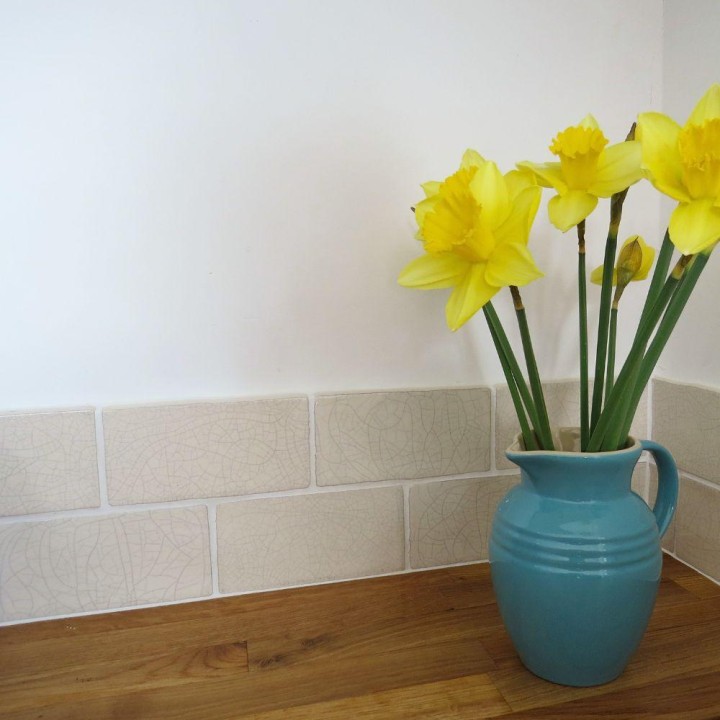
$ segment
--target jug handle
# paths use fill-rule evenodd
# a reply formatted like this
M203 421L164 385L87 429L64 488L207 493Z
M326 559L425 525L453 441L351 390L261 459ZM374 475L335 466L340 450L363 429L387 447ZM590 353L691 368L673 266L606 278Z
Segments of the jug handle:
M643 449L651 453L656 464L658 472L658 487L656 500L652 510L655 516L658 527L660 539L665 534L672 520L677 505L678 491L678 472L676 464L670 452L663 446L655 442L643 439L640 443Z

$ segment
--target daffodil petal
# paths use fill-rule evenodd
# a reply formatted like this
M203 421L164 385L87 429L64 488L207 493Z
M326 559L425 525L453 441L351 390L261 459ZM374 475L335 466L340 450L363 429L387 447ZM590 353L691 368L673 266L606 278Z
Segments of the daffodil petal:
M551 199L548 205L549 218L553 225L564 232L577 225L589 215L595 208L598 201L596 197L580 190L568 192L564 195L557 195Z
M720 239L720 209L714 207L711 198L681 204L675 209L670 218L669 227L670 238L675 246L682 254L687 255L698 253L710 247Z
M446 320L450 329L454 331L459 328L490 300L500 289L491 285L485 280L485 262L472 265L462 281L452 293L446 306Z
M495 239L498 244L507 243L518 243L527 244L529 237L529 233L537 212L541 198L541 189L537 186L531 186L519 193L513 203L511 212L507 219L494 232Z
M463 155L461 163L461 168L478 167L483 165L486 161L477 151L471 149L467 149Z
M720 117L720 85L714 83L696 105L688 120L688 124L700 125L709 119Z
M641 143L642 153L642 165L648 171L650 180L659 191L681 202L689 202L691 199L682 181L682 168L678 146L678 140L681 129L679 125L669 117L660 113L651 112L639 114L636 132L636 139Z
M579 124L580 127L584 127L592 129L601 129L597 121L592 114L587 114Z
M485 271L485 279L489 284L497 287L516 286L523 286L543 276L527 247L524 243L505 243L498 246L488 261Z
M530 187L538 187L536 175L528 169L523 168L510 171L504 175L509 194L511 201L518 196L520 192Z
M508 217L511 208L508 190L505 180L494 162L488 161L478 168L469 185L470 191L482 208L482 214L484 218L491 227L495 227L501 223Z
M437 196L434 195L423 200L416 204L415 209L415 218L418 226L422 229L427 214L433 210L438 200Z
M595 178L588 190L591 194L601 197L609 197L633 184L642 178L643 172L641 167L642 151L640 143L636 141L626 141L607 147L599 156Z
M563 193L567 191L567 184L563 176L560 163L554 162L539 164L524 161L516 164L519 169L532 171L537 179L539 186L553 188L558 192Z
M419 257L410 262L401 272L398 278L398 283L405 287L425 289L433 289L451 287L458 285L468 271L469 263L458 256L451 253L446 253L435 255L427 254Z
M438 193L440 188L441 182L437 181L427 181L429 182L422 183L421 186L425 194L426 198L432 197Z
M602 281L604 272L604 266L600 265L593 270L590 276L591 283L598 285L602 285ZM612 284L615 285L617 284L617 273L616 269L613 269L613 273Z

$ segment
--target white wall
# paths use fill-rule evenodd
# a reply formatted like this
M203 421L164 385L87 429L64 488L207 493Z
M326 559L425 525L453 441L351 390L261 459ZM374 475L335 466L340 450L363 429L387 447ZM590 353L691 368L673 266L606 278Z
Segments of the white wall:
M444 326L444 293L410 291L396 286L397 273L418 251L409 205L419 199L418 183L452 173L464 149L471 145L509 170L517 159L550 160L547 146L554 133L593 111L612 141L622 140L637 111L661 107L662 6L659 0L587 2L572 0L436 0L294 1L186 0L5 0L0 7L0 193L2 350L0 354L0 408L21 408L369 388L462 385L500 381L501 377L481 315L453 336ZM531 246L551 279L526 291L541 367L548 377L575 376L574 239L549 230L543 207ZM658 199L648 187L630 193L624 232L659 238ZM606 220L590 223L590 266L601 262ZM694 27L708 36L691 51L720 53L699 10ZM710 79L702 70L681 89L693 99ZM679 37L665 46L670 59L684 43ZM668 3L669 16L680 15L680 3ZM673 94L670 104L690 105Z
M710 85L720 81L720 46L717 40L717 30L720 26L720 3L715 0L694 0L690 3L679 0L664 0L663 81L663 110L681 124L685 123L694 106ZM658 375L676 380L716 386L720 386L720 325L717 321L720 304L720 256L716 250L703 275L656 369ZM675 203L663 202L661 222L666 223Z

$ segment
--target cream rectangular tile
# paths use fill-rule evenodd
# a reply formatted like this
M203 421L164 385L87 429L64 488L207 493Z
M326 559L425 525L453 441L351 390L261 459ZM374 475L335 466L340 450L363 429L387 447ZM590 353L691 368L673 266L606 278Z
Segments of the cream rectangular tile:
M247 500L219 505L217 509L218 557L220 588L225 593L252 591L360 577L404 570L404 543L403 494L400 486L359 490L318 493L266 499Z
M675 524L675 553L679 558L720 582L720 490L695 481L685 476L681 476L680 499Z
M551 425L555 427L572 426L579 426L580 416L579 381L568 380L543 383L546 404ZM496 422L495 455L497 469L508 469L516 467L505 456L505 452L520 431L511 397L506 385L499 385L496 390ZM642 396L631 429L631 435L640 439L647 438L648 432L647 389ZM592 379L589 387L592 394Z
M316 400L316 463L318 484L323 486L394 479L412 479L484 471L489 469L490 435L490 392L488 387L420 391L398 391L322 396Z
M161 603L205 596L211 594L211 576L207 512L205 506L125 513L107 516L87 516L40 522L21 522L0 526L0 621L11 621L37 617L64 615L86 611L97 611L150 603Z
M305 397L110 409L103 412L109 499L112 504L141 503L238 495L302 488L309 486L309 425L308 402Z
M488 556L488 544L493 515L498 504L511 487L519 483L519 475L508 475L417 484L410 488L410 564L413 569L456 563L486 560Z
M16 515L95 507L100 504L94 410L71 410L9 414L0 416L0 515Z
M655 379L653 394L653 438L668 448L672 453L681 469L712 482L720 484L720 392L713 389Z

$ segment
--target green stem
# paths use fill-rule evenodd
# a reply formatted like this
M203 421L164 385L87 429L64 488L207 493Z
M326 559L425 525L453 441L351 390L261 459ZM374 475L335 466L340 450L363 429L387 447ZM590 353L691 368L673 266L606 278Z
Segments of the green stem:
M607 403L614 385L616 342L617 332L618 308L614 305L611 310L610 324L609 329L608 352L605 387L605 403Z
M682 277L689 258L685 256L679 260L671 274L667 279L643 323L639 326L629 353L617 378L610 396L596 426L592 432L588 447L590 453L609 449L610 439L605 437L620 425L621 428L629 406L633 384L638 365L642 360L645 350L655 328L672 297L679 282Z
M669 231L666 230L656 262L650 286L646 298L639 323L641 326L646 319L661 291L669 270L670 264L674 250L674 247L670 239Z
M530 422L537 435L540 424L533 400L513 351L498 317L490 301L483 308L487 321L492 327L496 334L498 343L508 363L510 370L515 381L519 392L528 414ZM538 437L541 446L543 445L542 438ZM541 447L541 449L550 449L545 447Z
M702 253L695 256L677 287L675 292L661 320L656 333L645 354L639 366L637 376L632 389L631 401L625 415L624 423L622 429L624 437L629 434L633 419L642 394L663 351L709 259L709 255Z
M603 390L608 339L613 273L617 244L617 239L622 213L623 204L628 192L628 188L612 196L611 203L610 220L605 252L599 314L594 383L593 390L591 425L591 436L594 431L599 420L603 404ZM630 140L634 139L635 124L634 122L626 139Z
M580 366L580 412L581 434L581 450L585 450L589 439L590 429L589 406L588 333L587 312L587 287L585 241L585 221L583 220L577 225L578 241L578 288L579 310L579 344Z
M529 425L517 384L512 374L511 368L492 323L491 323L486 314L489 329L499 358L520 426L523 439L524 446L526 450L536 450L538 447L534 434Z
M554 446L545 400L530 333L525 310L519 290L516 286L510 286L517 317L533 400L537 412L539 424L536 428L544 449L554 450Z
M602 407L604 378L607 349L613 273L617 246L617 225L611 221L606 243L601 291L595 364L591 422L591 433L593 432L598 422Z

